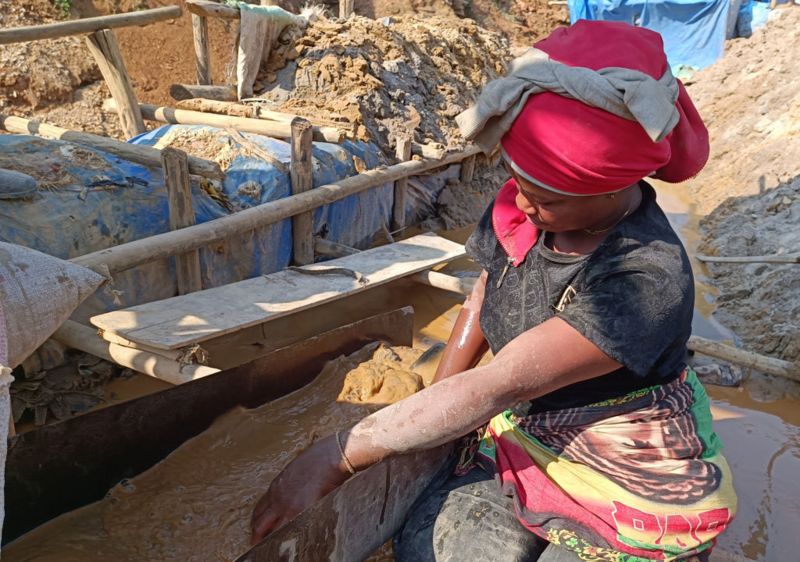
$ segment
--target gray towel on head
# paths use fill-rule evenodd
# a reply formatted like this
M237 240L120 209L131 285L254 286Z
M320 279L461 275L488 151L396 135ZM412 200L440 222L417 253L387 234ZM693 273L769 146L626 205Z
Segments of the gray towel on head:
M513 61L508 74L487 84L474 105L457 116L456 120L464 137L473 141L487 153L496 146L525 106L529 96L547 91L571 98L640 124L654 143L661 141L679 122L679 113L676 106L679 93L678 83L668 68L659 81L638 70L615 67L604 68L597 71L586 68L569 66L553 60L542 50L531 49Z

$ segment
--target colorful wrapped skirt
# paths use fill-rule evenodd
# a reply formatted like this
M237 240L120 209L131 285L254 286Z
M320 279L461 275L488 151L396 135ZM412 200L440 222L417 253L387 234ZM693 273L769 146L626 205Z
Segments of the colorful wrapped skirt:
M518 417L507 411L490 420L472 459L497 476L504 493L514 497L517 516L524 526L544 539L574 551L581 560L627 562L689 560L712 547L716 538L733 519L736 509L736 497L729 468L721 452L721 444L713 429L708 397L693 372L687 371L670 383L633 392L623 397L591 405Z

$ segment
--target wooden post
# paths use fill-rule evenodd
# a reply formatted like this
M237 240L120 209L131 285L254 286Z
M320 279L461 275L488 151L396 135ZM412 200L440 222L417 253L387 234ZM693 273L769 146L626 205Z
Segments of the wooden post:
M196 221L192 203L187 156L184 152L173 148L167 147L162 150L161 156L168 196L170 229L175 230L194 225ZM202 284L198 248L175 256L178 288L180 295L202 290Z
M144 121L129 79L116 38L112 30L104 29L87 36L86 43L95 59L115 101L122 128L125 134L130 138L145 131Z
M298 117L291 121L291 180L292 194L296 195L311 190L313 186L312 131L312 126L309 121ZM294 216L292 221L293 237L294 263L301 265L312 264L314 260L313 211L308 211Z
M197 73L197 82L201 85L212 85L209 49L208 23L206 17L193 14L191 14Z
M343 19L349 18L353 14L354 8L354 0L339 0L339 17Z
M462 184L470 184L473 179L476 161L476 156L472 156L462 161L461 165L460 176L460 180Z
M405 227L405 214L407 181L407 176L396 180L394 187L394 197L392 217L392 230L395 231ZM396 155L398 161L402 162L410 160L411 155L412 139L409 137L397 138Z

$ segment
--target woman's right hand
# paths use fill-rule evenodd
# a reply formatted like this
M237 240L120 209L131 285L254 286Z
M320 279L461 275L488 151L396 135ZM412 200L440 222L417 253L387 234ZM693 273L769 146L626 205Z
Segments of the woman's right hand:
M285 467L271 483L269 487L256 504L251 521L252 532L251 544L255 545L271 532L292 519L307 508L335 489L349 478L350 474L343 464L335 436L329 436L314 443Z

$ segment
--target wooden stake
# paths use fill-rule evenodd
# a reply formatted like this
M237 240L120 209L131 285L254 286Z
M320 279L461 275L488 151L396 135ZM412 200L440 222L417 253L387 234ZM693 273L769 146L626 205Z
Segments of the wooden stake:
M197 80L200 85L212 85L209 49L208 25L207 17L191 14L197 73Z
M86 38L86 44L95 59L115 101L123 132L130 138L146 131L144 122L131 85L116 38L112 30L104 29L96 32Z
M407 182L407 177L396 180L394 187L394 198L392 216L392 230L396 231L405 227L405 215ZM408 161L411 156L412 139L409 137L397 138L396 155L398 161L403 162Z
M194 225L196 221L192 203L191 188L189 178L187 155L178 149L167 147L161 151L161 157L168 196L170 229L175 230ZM185 294L202 290L199 250L195 249L175 256L178 288L178 294Z
M54 38L81 34L92 33L98 30L129 26L139 26L180 17L182 13L181 7L176 5L127 13L116 14L47 24L10 28L0 30L0 44L5 44Z
M313 189L312 127L311 123L304 119L297 117L291 123L292 138L291 143L291 178L292 194L297 195ZM293 237L294 263L301 265L314 264L313 211L310 210L294 216L292 221Z
M353 14L354 10L354 0L339 0L339 17L343 19L347 19Z
M461 165L460 176L460 180L462 184L470 184L473 179L476 161L476 156L473 156L462 161Z
M692 351L755 369L762 372L786 378L800 382L800 366L790 362L739 349L722 343L695 336L691 336L686 346Z
M317 187L304 193L246 209L237 213L194 226L133 241L74 258L70 261L84 266L114 273L221 241L248 231L268 225L374 187L405 177L417 175L458 162L481 151L477 146L471 146L462 151L451 153L441 160L424 160L404 162L387 168L371 170L335 183Z
M0 115L0 129L13 133L28 135L34 135L49 139L62 140L91 147L142 165L154 168L162 166L159 149L143 145L136 145L89 133L73 131L49 124L31 120L21 117ZM188 158L189 170L191 174L213 179L221 179L225 177L217 163L200 158L192 156Z

